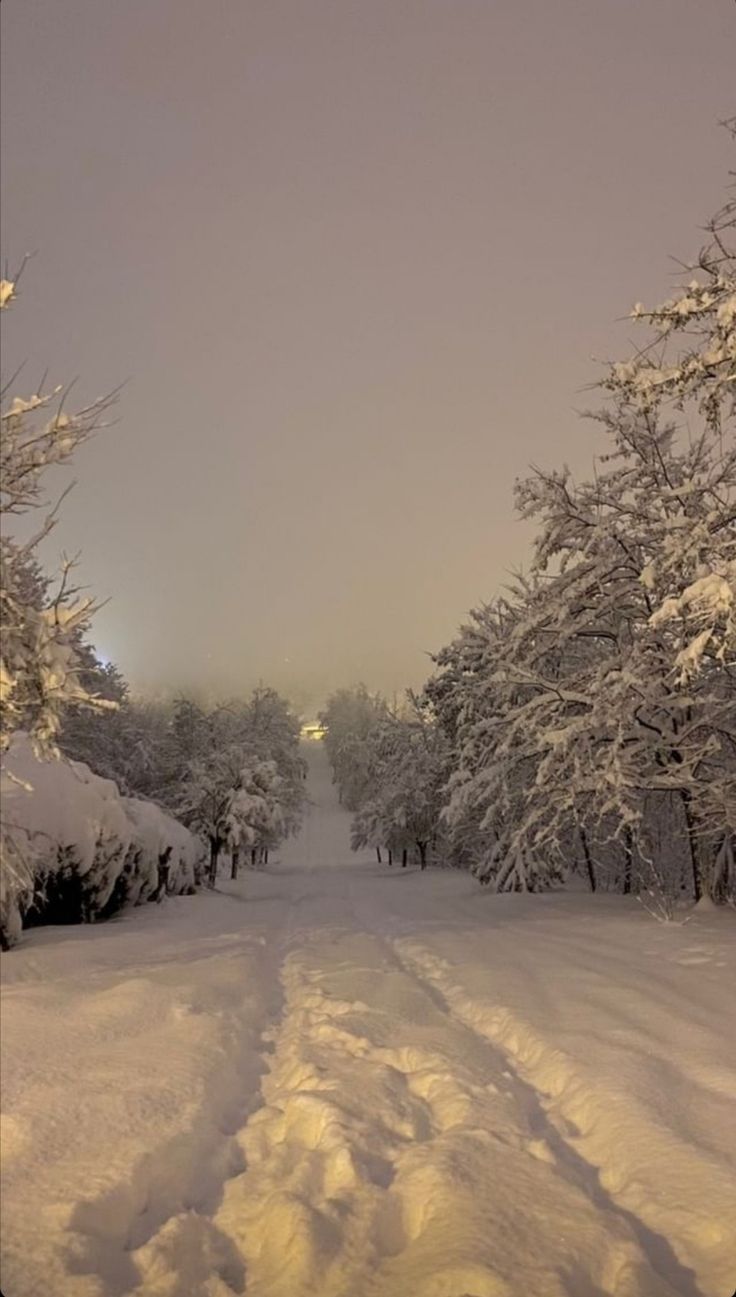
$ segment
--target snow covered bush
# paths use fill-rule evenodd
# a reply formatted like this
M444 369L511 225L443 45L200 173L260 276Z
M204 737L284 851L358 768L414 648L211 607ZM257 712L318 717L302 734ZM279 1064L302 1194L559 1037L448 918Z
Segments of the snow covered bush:
M132 848L133 858L127 861L123 873L125 883L124 904L138 904L145 900L160 898L163 894L191 894L202 880L204 862L201 842L179 822L154 803L134 798L122 798L123 807L134 828Z
M193 891L201 876L201 846L183 826L152 803L121 797L115 784L94 774L84 764L37 757L31 736L18 732L8 746L2 776L4 827L9 851L16 852L26 865L25 886L4 888L0 894L0 933L5 946L17 940L23 924L89 922L107 918L125 905L132 905L170 893L176 894Z

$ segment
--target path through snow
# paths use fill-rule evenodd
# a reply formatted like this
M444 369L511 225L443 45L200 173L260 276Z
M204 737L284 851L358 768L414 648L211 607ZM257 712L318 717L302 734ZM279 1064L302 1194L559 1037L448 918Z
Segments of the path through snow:
M271 868L211 894L144 908L101 928L41 930L3 960L3 1290L6 1297L233 1297L729 1297L736 1283L736 1053L731 989L736 982L733 914L698 915L686 927L661 927L620 897L491 897L465 876L384 866L349 853L349 819L336 803L322 747L310 745L311 811L301 835Z

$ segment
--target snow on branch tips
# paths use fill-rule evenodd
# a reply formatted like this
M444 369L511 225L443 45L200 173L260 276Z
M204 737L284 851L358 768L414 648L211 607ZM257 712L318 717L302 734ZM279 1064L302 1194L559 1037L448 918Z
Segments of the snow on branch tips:
M92 598L82 596L71 580L74 562L65 559L56 592L51 592L34 559L38 547L54 526L61 499L45 515L35 533L23 543L4 535L0 552L0 622L2 630L2 656L0 660L0 749L5 750L15 729L26 728L40 753L54 755L62 708L69 702L97 707L110 705L87 693L78 677L80 640L96 607ZM0 414L0 518L4 521L45 507L44 476L51 467L66 465L76 451L101 425L111 398L98 401L72 414L64 410L65 390L59 386L46 393L10 397ZM5 279L0 287L0 302L6 311L16 297L15 284Z
M736 199L731 197L706 226L708 238L695 263L687 268L686 280L670 299L650 310L637 303L631 317L650 326L650 337L632 358L611 365L602 386L613 394L618 413L658 422L687 415L691 470L670 481L666 528L659 550L642 570L642 581L658 587L661 598L652 611L651 624L671 635L674 667L683 683L698 673L709 659L733 663L736 653L736 303Z

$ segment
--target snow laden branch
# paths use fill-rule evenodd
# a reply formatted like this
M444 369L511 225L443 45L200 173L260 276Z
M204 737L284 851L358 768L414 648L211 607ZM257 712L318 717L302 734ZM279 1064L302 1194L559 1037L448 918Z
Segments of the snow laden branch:
M60 501L47 511L35 533L26 542L17 542L4 534L0 551L0 624L3 632L0 665L0 749L6 749L15 730L23 728L29 732L40 754L55 755L62 710L68 703L107 707L107 700L99 700L85 690L79 679L79 644L95 610L94 599L81 593L73 581L74 560L64 559L57 587L51 592L35 562L36 549L55 524ZM45 508L44 479L49 468L66 465L79 447L100 427L110 400L103 400L71 414L64 411L65 392L58 387L49 393L10 397L0 416L0 517L6 529L9 519ZM5 310L15 298L15 284L4 280L0 297Z
M518 581L503 599L474 615L473 625L438 658L439 675L428 690L454 733L456 760L445 817L453 835L475 839L479 876L493 878L497 886L528 887L559 878L565 859L580 856L587 875L591 841L632 891L634 869L642 879L652 868L653 846L666 820L685 847L686 861L675 852L670 869L687 872L694 896L720 892L723 881L714 864L725 838L736 833L735 763L736 699L733 675L716 653L704 657L699 673L686 687L672 668L674 631L653 613L664 600L656 561L682 517L681 483L690 484L684 499L696 533L698 520L707 515L702 527L713 525L712 482L723 483L732 471L731 455L699 444L679 446L673 428L657 429L650 416L619 409L605 419L612 447L595 479L576 485L568 473L536 472L516 488L519 512L538 526L530 578Z
M649 339L633 357L611 365L603 386L614 395L615 406L658 422L675 412L686 414L691 424L695 476L684 475L670 487L679 509L668 513L669 530L642 573L642 581L658 588L652 619L654 627L667 627L672 633L675 669L684 682L699 671L705 658L715 655L724 663L736 661L736 468L736 199L731 197L707 225L707 241L686 274L687 281L664 304L648 310L638 303L631 317L649 326Z

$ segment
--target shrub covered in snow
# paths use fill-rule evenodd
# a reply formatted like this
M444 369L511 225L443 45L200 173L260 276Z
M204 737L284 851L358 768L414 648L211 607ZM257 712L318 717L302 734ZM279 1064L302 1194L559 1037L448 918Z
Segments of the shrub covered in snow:
M124 906L174 893L192 892L200 878L201 844L184 826L151 802L121 797L116 784L93 773L83 763L38 759L28 734L15 734L5 757L3 776L4 833L9 854L0 884L0 930L4 945L13 944L24 924L89 922L107 918ZM14 858L24 862L25 870L12 869Z

